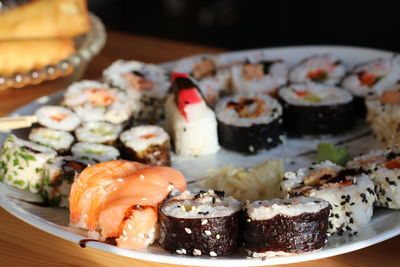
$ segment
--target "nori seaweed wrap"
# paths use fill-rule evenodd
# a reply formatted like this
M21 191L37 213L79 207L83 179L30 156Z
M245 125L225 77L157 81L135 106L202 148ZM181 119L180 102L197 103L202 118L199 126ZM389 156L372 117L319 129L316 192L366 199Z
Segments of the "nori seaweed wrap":
M223 192L209 190L208 192L202 191L196 195L191 194L187 191L178 196L168 200L160 205L160 246L164 249L173 253L199 256L204 255L214 257L229 254L236 252L240 245L239 236L239 225L241 214L242 203L230 197L225 198Z

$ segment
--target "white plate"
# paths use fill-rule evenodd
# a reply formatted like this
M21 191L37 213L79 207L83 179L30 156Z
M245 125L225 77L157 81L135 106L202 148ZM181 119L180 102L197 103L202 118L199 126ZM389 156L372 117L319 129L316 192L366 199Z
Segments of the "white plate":
M208 257L196 257L181 255L174 255L164 251L156 245L152 246L146 251L131 251L100 243L89 242L88 246L112 253L132 258L165 263L188 265L227 266L252 266L281 264L305 261L323 258L357 250L383 241L400 234L400 211L394 211L383 209L377 209L370 223L359 231L358 235L353 237L343 236L336 236L330 237L327 244L323 249L310 253L294 256L269 258L264 261L257 259L247 259L244 251L229 256L216 258ZM315 150L317 142L332 142L345 141L344 145L348 146L351 154L354 156L378 146L371 136L362 134L368 131L368 127L364 122L359 122L354 130L348 134L333 138L299 140L301 139L288 139L286 143L272 150L252 156L244 156L240 154L223 150L214 156L200 157L193 159L181 159L173 156L173 166L183 171L189 182L205 175L208 168L229 164L240 166L250 166L271 158L284 159L287 170L292 170L306 166L315 159L315 154L311 153L300 157L296 156L307 151ZM68 226L68 211L64 209L41 207L11 197L23 193L0 182L0 203L3 208L22 220L42 230L60 237L77 243L85 237L85 232ZM291 66L303 58L312 54L331 53L342 59L350 67L357 63L379 57L386 58L392 57L394 53L371 49L352 47L328 46L303 46L244 51L223 54L228 60L241 59L244 55L257 51L266 55L271 58L283 58ZM62 91L47 97L42 97L12 113L12 115L30 115L40 106L46 104L58 104L62 96ZM20 130L15 133L20 136L26 136L28 130ZM5 133L0 133L0 144L5 138ZM172 67L170 62L163 67ZM359 137L352 141L353 137Z

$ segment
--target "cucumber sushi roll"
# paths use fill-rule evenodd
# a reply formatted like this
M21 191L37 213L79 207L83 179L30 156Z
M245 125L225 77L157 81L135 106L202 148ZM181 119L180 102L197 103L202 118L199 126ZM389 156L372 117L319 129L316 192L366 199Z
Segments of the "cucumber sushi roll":
M75 134L78 142L87 142L103 144L109 145L113 145L117 142L118 137L122 130L122 126L113 124L106 122L87 122L79 127L75 130Z
M58 155L55 151L47 147L31 142L20 139L14 135L10 134L5 141L3 145L2 152L0 155L0 168L2 169L2 173L0 177L0 180L9 185L36 193L39 191L43 184L43 170L45 163L49 160L53 159Z
M297 196L302 195L307 197L320 198L329 202L332 207L328 224L328 232L341 235L348 230L351 235L357 232L358 228L368 223L373 215L373 208L376 198L374 191L374 185L370 178L364 174L359 174L356 170L345 169L329 161L326 161L319 164L313 164L308 168L301 169L296 172L287 172L281 183L281 185L284 196Z
M282 127L282 108L279 103L268 95L249 93L241 93L230 96L221 99L218 103L215 110L217 115L218 123L218 133L221 145L227 149L245 153L255 153L260 150L265 149L270 149L277 146L281 143Z
M302 195L298 197L258 201L247 204L245 208L246 212L246 218L244 234L244 246L252 257L258 257L296 254L313 251L321 248L325 245L327 237L328 221L330 210L329 202L321 199L303 197Z
M365 118L366 110L364 101L367 96L379 96L386 90L391 88L397 84L400 79L400 62L395 59L375 59L375 60L357 65L342 82L342 86L354 95L354 104L358 115Z
M334 56L330 55L316 55L307 58L303 60L298 64L291 70L289 75L289 79L291 83L300 83L309 82L322 83L331 85L335 85L339 83L342 79L346 72L346 68L342 61Z
M43 106L36 110L35 114L37 118L39 124L47 128L56 130L65 131L73 131L79 125L81 121L79 117L72 111L64 107L58 106L51 106Z
M62 104L74 110L83 122L94 121L105 121L116 124L120 124L128 121L134 115L138 108L138 103L128 98L125 92L115 88L111 88L106 84L95 81L83 80L85 81L76 82L69 86L65 94Z
M167 98L165 106L168 129L173 140L175 152L179 155L184 157L214 154L218 151L220 147L218 142L217 125L215 114L212 109L208 107L197 86L187 74L174 74L173 79L174 81L170 93Z
M350 93L337 87L326 85L322 85L310 83L306 84L294 84L279 90L278 95L283 107L283 115L284 127L288 134L293 136L316 135L337 135L350 130L354 125L353 103L352 102L353 98Z
M230 73L228 69L224 68L220 68L218 62L217 57L209 56L196 56L194 57L189 57L181 59L174 67L173 71L179 73L187 73L197 81L200 89L205 99L209 105L214 106L217 102L219 98L221 93L226 91L229 87L230 81Z
M121 150L123 158L151 165L167 166L171 164L170 157L170 139L168 134L164 130L164 129L158 126L148 125L143 126L137 126L123 132L120 136L120 141L123 145Z
M243 64L234 64L231 69L233 91L236 93L244 92L251 93L267 93L274 97L278 88L287 83L288 75L288 67L282 60L278 59L276 60L248 61Z
M44 203L51 206L69 208L69 198L71 186L75 178L87 165L83 162L73 159L70 157L57 157L57 158L50 160L45 164L43 172L44 177L43 180L43 186L39 192L43 199Z
M400 144L400 128L397 126L400 125L400 85L396 85L396 86L385 92L380 96L371 97L367 97L365 102L367 109L367 120L376 138L386 146L389 146L393 144Z
M85 142L80 142L72 146L71 150L73 157L79 160L82 160L90 164L108 161L114 160L120 157L120 152L114 147L107 145L93 143Z
M385 150L377 150L355 158L347 164L349 168L361 169L364 172L371 178L375 186L375 191L377 198L377 206L392 209L400 209L400 183L399 179L400 175L400 153L398 148Z
M118 88L125 90L128 96L134 101L139 100L140 102L140 111L136 118L141 121L153 123L159 120L164 112L163 108L166 95L170 86L169 77L166 71L156 65L143 63L138 61L130 61L118 60L103 71L103 76L106 82Z
M160 232L160 245L163 249L173 253L197 256L209 256L214 257L229 254L236 252L239 247L239 222L241 214L242 203L231 197L224 197L224 192L208 190L210 191L201 191L196 195L192 194L187 191L178 196L168 200L161 204L159 208Z
M47 146L56 151L61 155L66 154L69 152L73 142L74 142L74 138L72 134L68 132L64 131L56 130L51 129L42 127L32 129L29 135L29 140L35 143Z

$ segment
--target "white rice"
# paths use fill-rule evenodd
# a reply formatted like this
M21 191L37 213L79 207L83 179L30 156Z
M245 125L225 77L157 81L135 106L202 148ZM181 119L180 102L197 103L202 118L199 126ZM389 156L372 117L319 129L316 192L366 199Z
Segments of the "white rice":
M111 146L100 144L91 143L85 142L80 143L76 143L71 149L73 157L82 160L89 162L102 162L109 161L117 159L120 155L119 151L115 148Z
M295 83L311 82L312 80L308 77L309 73L314 71L321 70L325 70L327 74L327 79L321 83L333 85L338 84L346 72L346 66L342 63L334 64L340 60L332 55L327 54L325 55L315 55L307 58L303 60L290 71L289 78L290 82Z
M43 106L36 110L35 114L39 123L44 126L51 129L65 131L72 131L79 125L81 121L79 117L72 111L64 107L58 106L53 106L47 105L49 106ZM53 116L61 119L56 121Z
M308 198L301 196L293 198L284 198L268 200L259 201L255 201L247 205L246 206L247 213L250 219L255 220L268 220L278 215L283 215L291 217L300 215L304 213L316 213L323 209L328 207L329 203L321 199L312 198Z
M352 95L348 92L338 87L320 84L310 83L305 84L293 84L287 87L281 88L277 94L286 102L292 105L303 106L320 106L340 104L345 103L350 103L353 99ZM322 101L316 102L309 102L306 98L300 97L295 93L299 91L306 91L319 98Z
M273 92L281 86L287 83L288 75L288 68L286 64L277 60L276 62L269 67L268 73L261 78L255 78L251 80L245 79L243 72L243 68L246 64L232 66L231 70L232 82L233 91L237 93L242 92L262 93L266 93ZM252 64L257 64L257 62L252 62ZM265 60L268 61L275 61L273 60Z
M132 149L137 152L145 151L149 147L155 145L162 145L169 141L169 136L164 129L158 126L152 125L144 125L142 126L137 126L125 131L120 135L120 139L124 145ZM153 135L149 138L143 138L148 135Z
M187 106L185 110L189 119L186 120L177 107L174 99L174 95L170 94L167 98L165 106L168 129L174 141L175 151L178 155L186 157L191 156L195 156L211 154L215 154L220 148L218 141L217 124L216 118L214 112L207 106L205 102L201 102Z
M378 96L395 85L400 79L400 62L395 59L376 59L369 62L364 63L356 66L348 76L343 79L342 85L345 89L349 90L354 96L364 97L370 94L373 94ZM358 75L361 72L376 74L377 76L381 76L380 80L370 87L366 85L362 86Z
M33 128L29 135L29 140L36 143L43 145L48 146L58 152L67 152L70 148L74 140L73 135L68 132L50 129L48 128L40 127L38 128Z
M242 93L222 98L218 103L215 109L217 116L218 120L226 124L240 126L244 127L248 127L255 124L267 124L273 121L278 118L282 115L282 108L280 104L274 99L267 95L252 93ZM252 118L242 117L238 114L234 108L226 108L229 102L239 102L243 98L248 99L256 98L264 102L265 104L263 107L263 112L260 116ZM256 108L256 104L248 106L250 110Z
M122 130L122 125L116 125L106 122L87 122L76 129L75 132L78 142L87 142L103 144L110 144L114 143L117 139Z

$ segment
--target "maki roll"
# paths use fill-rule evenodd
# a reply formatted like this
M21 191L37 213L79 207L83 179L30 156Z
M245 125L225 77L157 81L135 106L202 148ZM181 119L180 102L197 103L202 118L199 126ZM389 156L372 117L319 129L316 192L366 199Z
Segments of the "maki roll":
M307 168L301 169L296 172L286 172L281 184L284 196L303 196L323 199L329 202L332 208L329 216L328 229L328 233L341 235L346 231L351 231L350 235L357 233L357 229L370 221L373 213L373 206L376 199L374 191L374 185L370 178L364 174L360 174L354 170L345 169L329 161L326 161L319 164L314 164Z
M246 212L246 220L244 234L244 246L252 257L258 257L282 255L295 254L313 251L321 248L325 245L327 237L328 221L330 210L329 202L321 199L303 197L303 195L298 197L258 201L247 204L245 208Z
M39 124L47 128L55 130L66 131L73 131L79 125L81 121L79 117L72 111L64 107L58 106L51 106L43 106L36 110L35 114L37 118Z
M193 57L189 57L181 59L175 66L173 71L179 73L187 73L196 80L203 95L205 99L209 105L214 106L217 102L221 94L229 88L230 82L230 73L228 69L220 67L219 65L217 57L211 56L197 56Z
M107 145L93 143L85 142L79 142L72 146L71 150L73 157L79 160L82 160L90 164L118 159L120 155L119 151L114 147Z
M115 88L111 88L106 84L95 81L83 80L85 81L76 82L69 86L65 94L62 104L74 110L83 122L94 121L106 121L115 124L120 124L128 121L137 111L138 107L138 102L133 101L127 97L126 93Z
M170 139L168 134L164 130L164 129L158 126L148 125L143 126L137 126L123 132L120 136L120 141L122 145L122 158L136 161L150 165L156 165L163 166L170 165Z
M109 145L113 145L117 142L118 137L122 130L122 125L116 125L106 122L87 122L79 127L75 130L75 134L78 142L87 142L103 144Z
M379 96L386 90L391 88L398 83L400 76L400 62L395 59L375 59L375 60L357 65L342 82L342 86L354 95L354 103L357 114L361 117L365 117L366 111L366 107L364 101L367 96L373 96L371 95Z
M376 205L379 207L385 207L391 209L400 209L400 184L399 180L400 174L400 149L396 147L385 150L377 150L355 158L350 162L348 163L348 167L358 169L367 174L372 180L375 186L374 190L377 197L377 201Z
M400 143L400 127L399 129L400 121L400 85L396 85L396 86L387 91L383 92L381 96L377 97L367 97L365 102L367 109L367 120L376 138L386 146Z
M5 141L3 145L2 152L0 155L0 168L2 172L0 176L0 181L18 188L31 191L33 193L37 193L43 185L43 169L46 162L55 158L57 154L55 151L47 147L23 140L14 135L10 134Z
M286 84L288 76L288 66L280 59L272 60L274 59L266 60L267 59L259 61L252 61L248 60L243 64L235 64L231 69L233 91L237 93L243 92L248 93L266 93L274 97L278 88Z
M331 85L335 85L339 83L342 79L346 72L346 68L342 61L331 55L327 54L325 55L317 55L309 57L303 60L291 70L289 75L289 79L291 83L300 83L309 82L322 83Z
M218 103L215 110L217 115L218 123L218 133L221 145L227 149L245 153L255 153L263 149L270 149L277 146L281 143L282 127L282 106L275 100L267 95L248 93L242 93L222 98Z
M173 253L200 256L204 255L214 257L233 253L237 251L239 247L239 224L241 213L242 203L231 197L225 197L223 192L210 190L207 192L201 190L199 194L194 195L186 191L180 195L170 199L162 203L159 208L160 232L160 245L163 249Z
M47 128L41 127L31 129L29 136L29 140L35 143L42 145L47 146L56 151L61 155L68 153L74 141L74 136L70 133L65 131L55 130Z
M51 206L68 208L69 204L69 198L71 186L75 178L87 165L83 162L73 159L70 157L58 157L53 160L50 160L45 164L43 172L44 177L43 180L43 186L39 192L43 199L44 203Z
M162 116L164 111L163 109L166 95L170 86L169 77L166 71L156 65L143 63L138 61L130 61L118 60L103 71L103 76L106 82L118 88L125 90L129 98L140 103L140 110L135 118L141 121L149 123L153 123L159 120Z
M211 108L207 106L197 86L187 74L173 74L173 83L170 94L168 95L165 106L168 129L172 137L176 154L183 156L196 156L214 154L218 151L220 147L218 143L217 124L215 114Z
M351 129L354 125L353 103L352 102L353 98L351 94L344 90L333 86L323 85L309 83L307 84L294 84L281 89L278 93L278 95L283 107L283 115L284 127L288 134L293 136L316 135L334 135L341 134Z

